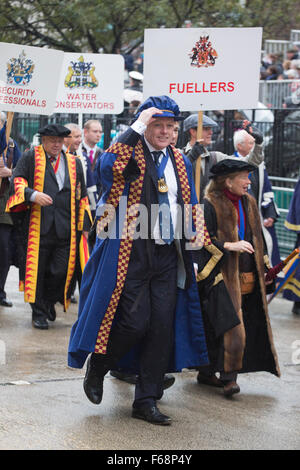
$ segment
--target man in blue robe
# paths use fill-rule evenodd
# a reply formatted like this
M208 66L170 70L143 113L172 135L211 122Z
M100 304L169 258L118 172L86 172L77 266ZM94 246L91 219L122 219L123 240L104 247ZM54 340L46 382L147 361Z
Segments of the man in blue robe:
M288 214L285 223L285 227L290 230L296 233L297 237L296 241L295 248L300 248L300 178L296 185L295 189L290 205ZM298 267L294 275L291 280L287 284L283 292L283 297L288 300L294 302L293 306L292 311L295 315L300 315L300 268Z
M165 372L178 371L185 367L195 367L207 364L208 359L201 312L192 259L193 250L203 249L211 253L214 249L204 224L202 213L195 194L191 163L171 144L175 122L180 119L178 106L172 99L166 96L148 98L140 107L134 123L101 157L101 179L103 191L97 210L98 219L96 245L83 273L81 288L78 319L72 327L69 348L69 367L82 368L89 354L84 382L84 389L87 396L93 403L99 404L102 399L104 375L121 364L129 372L138 374L132 416L158 425L170 425L171 418L161 413L155 402L163 396L163 380ZM162 199L168 210L164 211L161 206ZM165 216L168 220L163 225Z
M277 265L280 261L280 255L278 242L275 229L275 224L280 215L276 205L273 191L264 162L261 162L250 174L250 178L251 184L248 191L255 199L257 203L261 220L263 238L266 250L271 266ZM255 139L250 130L241 129L234 133L233 140L235 150L234 155L240 158L246 158L254 148L255 144ZM254 135L263 137L257 129L254 129Z

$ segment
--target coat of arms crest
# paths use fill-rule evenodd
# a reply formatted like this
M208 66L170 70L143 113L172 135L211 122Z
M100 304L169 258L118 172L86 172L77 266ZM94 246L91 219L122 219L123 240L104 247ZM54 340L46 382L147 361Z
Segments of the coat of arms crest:
M205 67L214 66L218 55L216 51L213 47L208 35L203 35L205 36L200 36L200 38L196 43L189 55L191 58L191 66L199 67Z
M69 88L94 88L98 86L98 81L94 75L95 67L92 62L85 62L83 56L80 56L77 62L72 61L70 66L68 68L68 72L65 78L64 85Z
M23 49L18 58L11 58L7 63L7 83L17 85L26 85L30 82L35 66L33 62L30 58L26 58L26 54Z

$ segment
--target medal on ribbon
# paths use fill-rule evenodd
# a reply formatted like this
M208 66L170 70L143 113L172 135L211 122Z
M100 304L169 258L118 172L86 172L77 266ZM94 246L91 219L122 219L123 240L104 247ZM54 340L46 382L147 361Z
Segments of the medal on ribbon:
M158 191L162 193L168 192L168 187L164 178L165 177L163 177L158 180Z
M156 163L158 178L158 183L157 181L158 186L158 190L160 193L164 193L168 192L168 187L164 176L164 172L168 161L168 152L165 156L162 152L157 152L157 154L162 154L163 156L162 160L160 164L159 165L158 158L157 159Z

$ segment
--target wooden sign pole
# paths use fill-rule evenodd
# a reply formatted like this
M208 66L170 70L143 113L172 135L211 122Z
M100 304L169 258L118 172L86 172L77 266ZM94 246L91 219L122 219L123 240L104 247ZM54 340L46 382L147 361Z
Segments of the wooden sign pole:
M8 139L9 141L12 125L14 114L14 112L7 112L7 116L6 133L6 140L7 144L6 153L8 149Z
M199 203L200 203L200 188L201 180L200 182L201 172L201 156L200 154L196 162L195 177L195 186L197 198ZM202 133L203 115L203 111L199 111L198 114L198 118L197 137L197 141L198 141L203 138L202 137Z

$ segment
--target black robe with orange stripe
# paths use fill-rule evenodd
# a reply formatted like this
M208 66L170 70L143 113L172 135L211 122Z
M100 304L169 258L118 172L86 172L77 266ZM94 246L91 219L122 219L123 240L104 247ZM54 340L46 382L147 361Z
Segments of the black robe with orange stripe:
M41 207L40 212L39 227L36 231L35 238L47 235L54 225L58 238L74 241L70 245L70 254L75 262L74 266L69 263L69 284L64 301L65 308L67 307L66 300L69 296L70 286L78 255L78 247L82 230L89 230L91 223L89 208L81 161L76 157L62 152L62 157L65 163L65 178L63 187L60 191L52 165L40 145L24 153L14 170L10 188L10 196L6 209L12 215L18 234L20 261L20 272L21 290L23 290L22 282L26 281L26 264L28 256L28 243L32 218L32 213L36 205L30 201L30 197L37 188L47 194L53 199L54 203L49 206ZM38 162L42 163L43 171L39 171ZM25 295L25 300L34 302L33 298L28 300ZM38 253L33 254L38 258Z

